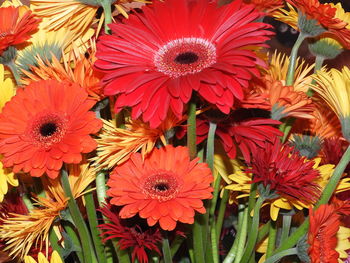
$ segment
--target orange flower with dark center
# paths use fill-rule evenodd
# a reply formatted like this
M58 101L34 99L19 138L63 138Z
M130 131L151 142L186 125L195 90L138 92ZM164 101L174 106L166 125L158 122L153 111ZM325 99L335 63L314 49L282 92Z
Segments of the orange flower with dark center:
M79 163L82 159L81 153L86 153L90 152L96 148L97 144L89 135L95 133L101 128L102 124L100 120L96 118L94 113L87 111L94 105L94 101L88 99L88 95L79 85L60 82L53 80L45 80L38 82L33 82L24 89L19 89L11 101L6 104L0 116L0 153L4 155L2 161L5 167L13 167L14 172L22 171L27 172L36 177L41 176L45 173L52 178L56 178L63 163Z
M108 183L109 189L106 193L112 197L111 204L123 206L119 213L121 218L129 218L139 213L139 217L147 219L148 226L152 226L159 222L161 228L165 230L172 230L176 227L177 221L184 223L193 224L195 212L205 213L205 209L203 205L202 199L208 199L212 198L212 187L209 185L213 182L213 177L206 163L198 163L198 158L191 161L186 147L175 147L169 145L155 150L143 160L141 154L137 153L132 154L128 161L116 167L111 174Z
M310 226L308 234L308 242L310 246L308 252L312 263L338 263L339 253L335 249L337 245L337 233L339 229L340 225L340 218L335 209L333 205L322 205L315 211L310 210Z
M30 38L30 34L34 32L37 28L40 21L40 19L36 19L30 10L23 6L17 7L9 6L11 7L4 7L0 8L0 55L10 46L16 45L22 43Z

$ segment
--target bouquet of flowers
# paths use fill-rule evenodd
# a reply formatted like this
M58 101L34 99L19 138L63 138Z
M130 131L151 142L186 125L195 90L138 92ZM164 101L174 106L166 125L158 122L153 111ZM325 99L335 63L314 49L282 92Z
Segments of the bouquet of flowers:
M317 0L72 0L30 0L29 4L14 0L7 0L0 6L0 249L3 262L47 263L74 262L86 263L135 262L252 263L299 262L326 263L349 262L350 240L350 143L350 69L343 65L333 68L326 63L350 48L350 12L346 12L341 4L321 3ZM288 55L269 47L276 30L267 22L273 18L294 29L298 36ZM308 48L313 58L307 61L297 55L301 45Z

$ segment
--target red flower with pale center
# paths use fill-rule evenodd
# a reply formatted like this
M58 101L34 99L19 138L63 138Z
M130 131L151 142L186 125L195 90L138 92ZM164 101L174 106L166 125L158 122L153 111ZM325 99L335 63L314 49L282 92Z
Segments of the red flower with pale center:
M62 166L63 162L68 163L79 163L82 159L81 153L89 153L97 147L97 143L89 135L98 132L102 126L102 122L96 118L95 113L89 111L95 102L89 99L87 93L77 84L72 84L61 82L54 80L42 80L44 81L34 82L22 89L18 89L16 95L4 107L0 116L0 152L3 156L2 162L5 167L12 167L15 173L20 171L29 172L32 176L37 177L41 176L45 173L51 178L57 177Z
M253 157L251 163L251 167L245 171L253 174L253 181L251 182L262 183L265 187L270 184L270 189L273 190L282 197L291 200L299 200L307 204L314 203L320 195L320 190L318 185L314 182L319 175L319 171L313 168L314 164L314 161L307 161L305 157L300 157L293 147L286 145L282 145L279 139L277 137L273 143L266 142L264 148L256 148L252 153Z
M150 251L154 251L160 255L161 253L158 247L161 244L162 240L161 234L158 228L151 228L144 230L138 225L130 226L126 221L121 219L118 215L116 210L109 204L108 205L100 209L103 215L107 218L110 223L105 223L98 226L101 231L102 236L104 236L103 243L110 239L117 238L120 249L125 250L131 247L132 251L132 261L134 262L136 257L140 263L148 263L148 258L147 254L146 249Z
M159 222L161 228L165 230L172 230L176 227L177 221L190 224L194 222L195 211L201 213L205 213L205 209L203 205L202 199L208 199L212 198L212 187L209 185L213 182L213 177L207 164L203 163L198 163L199 157L191 161L189 155L187 147L175 147L169 145L158 149L154 149L143 161L141 153L133 153L128 161L116 167L112 172L108 181L108 186L111 188L106 192L112 198L110 202L115 205L123 206L119 214L121 218L128 218L132 217L138 213L141 218L146 218L148 225L152 226Z
M151 128L159 126L166 117L169 109L180 119L183 111L183 104L189 101L194 90L207 101L214 104L224 113L228 113L234 102L234 98L243 99L243 89L248 88L248 83L252 76L258 76L259 72L256 66L266 64L252 51L256 48L265 46L264 42L274 33L267 30L270 26L264 23L254 22L263 15L251 5L246 5L240 0L236 0L229 4L218 7L217 1L199 0L167 0L163 1L155 0L152 5L144 6L142 14L134 14L122 23L109 25L113 34L100 37L97 46L97 59L95 67L105 73L103 80L106 95L119 95L115 105L117 112L125 106L132 106L132 118L137 119L142 113L144 122L150 122Z
M9 6L11 7L4 7L0 8L0 55L10 46L16 45L22 43L30 38L30 34L34 32L38 27L40 20L35 18L34 14L25 6L17 7Z
M272 142L276 136L281 136L284 134L272 125L279 125L281 123L276 120L261 118L242 118L251 110L241 109L232 112L229 116L225 116L217 122L216 134L219 138L227 154L231 159L235 159L237 154L237 149L239 148L246 162L249 163L251 158L251 152L256 150L256 148L261 148L265 147L265 142L267 141ZM204 117L199 117L196 122L197 144L202 142L208 137L209 127L209 119ZM217 116L224 115L215 110L209 115L219 117ZM178 137L184 136L184 132L181 131Z
M340 225L340 218L336 210L333 205L322 205L314 212L310 207L309 221L310 219L310 226L308 234L308 242L310 246L308 253L310 257L312 263L338 263L339 253L335 250L338 241L337 237L337 233L339 229Z

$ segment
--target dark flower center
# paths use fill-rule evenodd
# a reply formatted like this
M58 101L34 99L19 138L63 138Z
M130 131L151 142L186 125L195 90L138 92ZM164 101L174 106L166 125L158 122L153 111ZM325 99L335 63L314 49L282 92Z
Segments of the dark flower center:
M40 128L40 134L45 137L47 137L53 135L57 130L57 126L56 124L52 122L50 122L43 124Z
M152 174L145 178L141 183L143 192L151 199L157 199L160 201L166 201L175 198L179 190L181 183L175 174L169 171L158 171L158 173Z
M155 185L154 184L154 189L157 191L167 191L169 189L169 185L165 183L159 183Z
M198 61L199 58L197 54L193 52L185 52L176 56L175 60L174 61L179 64L191 64L197 61Z

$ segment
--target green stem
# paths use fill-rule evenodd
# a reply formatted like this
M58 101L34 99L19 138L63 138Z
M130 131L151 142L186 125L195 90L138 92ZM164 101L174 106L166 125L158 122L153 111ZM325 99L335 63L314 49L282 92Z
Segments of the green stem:
M90 228L97 258L99 263L106 263L107 261L104 249L104 247L101 240L100 233L98 229L98 220L96 212L95 202L93 196L93 194L90 190L89 192L85 194L86 209ZM86 189L91 189L91 185Z
M315 62L314 73L315 73L319 70L321 69L325 59L323 56L318 55L317 54L315 58ZM306 93L309 97L312 97L313 96L314 92L312 88L311 89L310 87ZM312 80L311 84L316 84L316 81L314 80Z
M108 24L112 23L112 18L111 3L108 1L102 1L102 3L101 3L104 13L105 19L104 23L105 31L106 34L110 34L111 32L110 28L109 28Z
M243 220L246 206L244 205L246 204L238 204L238 223L236 229L236 233L234 242L230 250L226 256L223 262L225 263L229 263L234 261L235 257L236 257L239 240L239 236L241 236L241 234L240 234L243 230L242 225L243 227Z
M203 240L204 241L202 229L203 221L203 216L201 215L197 215L195 218L195 223L194 223L192 228L193 230L193 256L195 260L196 263L205 263L205 254L203 244L204 244Z
M164 238L163 236L162 247L163 257L164 263L172 263L172 256L169 244L169 241L167 237L167 235L166 233Z
M316 208L323 204L327 204L337 186L345 169L350 161L350 146L349 146L342 157L335 169L332 176L323 191L321 197L315 206ZM309 220L305 220L301 226L286 240L282 243L278 249L274 251L274 255L282 251L290 248L294 246L303 235L305 235L308 230L309 224Z
M97 175L95 180L96 184L96 189L97 197L99 205L99 207L102 207L105 202L106 196L107 198L106 192L107 186L106 188L106 183L105 176L104 172L99 172Z
M190 101L188 104L188 110L187 115L188 113L188 117L187 124L188 122L187 133L187 147L189 148L189 152L190 158L191 160L195 158L196 158L197 153L196 140L196 106L195 102Z
M280 244L281 244L288 238L290 230L292 220L292 216L290 215L283 215L283 220L282 231L280 240Z
M21 78L18 72L17 67L12 59L10 62L6 63L6 64L10 69L13 75L13 76L15 79L17 86L21 85L20 84L20 80Z
M76 249L76 251L75 251L80 263L84 262L84 258L83 253L81 249L81 244L79 238L76 233L74 225L69 221L63 221L63 224L62 224L65 231L72 241Z
M28 212L31 212L34 208L34 206L30 199L28 195L28 193L23 193L22 197L22 201L23 201L25 205L28 210Z
M72 194L71 189L69 182L68 175L65 169L61 169L61 181L62 185L65 195L69 198L68 203L68 207L78 231L79 236L81 241L85 263L96 263L98 262L95 255L93 245L89 231L80 212L79 208Z
M286 256L293 255L297 254L297 248L291 248L286 250L285 250L278 253L268 258L267 259L264 263L272 263L279 262L282 258Z
M265 199L265 197L261 196L260 195L256 202L254 209L254 214L251 227L249 234L249 235L246 248L242 258L241 262L247 262L249 261L255 246L258 234L259 221L260 215L259 217L260 209Z
M301 44L307 36L302 33L300 33L291 51L290 58L290 60L287 73L286 82L286 86L292 86L294 82L294 78L296 65L298 51Z
M54 230L54 227L52 226L49 232L49 238L50 244L53 250L57 251L61 258L62 259L64 259L62 252L63 251L62 247L58 244L59 240Z
M271 223L271 220L268 221L268 222L259 229L257 240L256 242L257 244L261 242L267 235L269 231Z
M241 229L238 238L238 243L236 255L234 263L239 263L242 257L247 236L248 211L248 207L245 207L244 210L243 215Z
M268 244L266 254L266 258L270 257L273 252L275 248L277 233L276 221L272 221L270 225L268 240Z
M281 141L283 143L287 140L289 133L295 121L295 118L291 117L290 117L286 119L285 122L280 125L280 130L284 133Z
M251 185L249 197L248 204L248 233L250 233L250 228L252 224L252 220L251 216L250 216L253 209L255 205L256 201L257 188L257 184L255 183L251 184Z
M224 190L223 195L221 199L219 209L217 218L216 227L217 237L220 237L221 233L221 231L224 219L226 209L229 196L229 191L225 189Z
M171 255L176 255L176 254L178 250L182 244L183 242L186 238L180 235L176 235L174 240L172 241L170 249Z
M209 129L207 142L206 161L209 167L212 171L213 174L214 162L214 151L215 133L217 125L216 123L210 122L209 125Z

